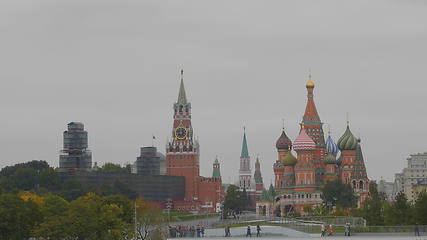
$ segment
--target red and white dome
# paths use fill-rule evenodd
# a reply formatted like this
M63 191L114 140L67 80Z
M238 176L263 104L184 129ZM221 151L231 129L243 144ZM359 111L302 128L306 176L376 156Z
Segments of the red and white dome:
M304 126L302 126L299 136L296 138L293 144L293 148L295 151L314 150L316 146L315 142L308 136L304 128Z

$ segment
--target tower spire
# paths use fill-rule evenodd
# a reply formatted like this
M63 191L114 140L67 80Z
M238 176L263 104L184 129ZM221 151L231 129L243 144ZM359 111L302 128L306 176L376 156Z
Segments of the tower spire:
M187 104L187 100L186 95L184 84L183 77L183 69L181 69L181 79L179 93L177 103L181 105L183 105Z
M244 158L248 158L249 156L246 137L245 126L244 128L244 133L242 145L241 157Z

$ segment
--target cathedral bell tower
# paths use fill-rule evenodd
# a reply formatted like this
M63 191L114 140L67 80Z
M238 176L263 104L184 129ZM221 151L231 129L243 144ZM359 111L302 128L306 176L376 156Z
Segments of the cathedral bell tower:
M191 103L187 101L183 78L183 70L181 70L181 82L177 101L174 105L174 119L171 137L166 146L166 155L167 175L174 176L185 176L185 201L197 201L199 192L198 186L199 178L199 145L193 136L193 130L191 122Z

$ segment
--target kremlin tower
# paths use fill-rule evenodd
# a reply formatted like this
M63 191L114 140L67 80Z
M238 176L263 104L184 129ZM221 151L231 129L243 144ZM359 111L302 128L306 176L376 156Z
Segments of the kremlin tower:
M187 100L183 78L183 72L181 69L181 79L178 97L177 101L174 105L173 126L170 140L166 146L166 174L172 176L183 176L185 179L185 195L183 199L173 199L173 208L176 210L181 210L197 212L216 212L223 197L223 190L221 176L219 170L219 163L217 159L213 165L213 178L208 178L200 176L199 165L200 167L199 158L200 154L198 141L194 139L191 121L191 104Z
M262 176L261 174L259 158L257 157L255 165L255 171L254 175L255 185L255 190L258 191L262 191L264 189Z
M236 184L240 189L241 191L245 190L247 194L249 199L249 203L250 203L248 207L251 209L255 208L256 201L258 201L261 197L263 189L264 191L264 186L261 171L259 158L257 157L255 164L255 171L252 179L252 174L250 166L250 157L248 149L246 133L244 127L244 131L240 159L239 178Z
M219 163L218 158L216 158L213 164L213 169L212 178L221 178L220 168L220 164Z
M239 180L239 185L240 189L251 189L251 180L250 157L248 151L248 149L246 137L246 132L244 132L240 159Z

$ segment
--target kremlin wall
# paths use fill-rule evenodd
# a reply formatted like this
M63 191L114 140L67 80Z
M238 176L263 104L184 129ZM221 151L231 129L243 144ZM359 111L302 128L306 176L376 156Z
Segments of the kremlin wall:
M72 122L68 124L68 130L64 131L64 148L61 152L58 171L64 179L75 179L85 184L91 184L100 185L106 183L121 182L146 199L158 202L162 206L170 205L171 209L181 211L204 212L219 212L224 199L225 189L221 177L219 160L215 159L212 168L212 177L206 177L200 176L200 143L195 139L191 120L192 116L191 104L187 99L182 72L181 79L177 101L173 105L172 131L165 149L165 156L157 151L156 147L143 147L130 173L102 173L97 171L97 166L92 167L91 151L88 149L87 134L82 123ZM299 127L299 135L292 142L287 135L284 127L276 143L278 156L276 160L272 160L275 179L273 188L278 193L273 202L263 200L264 185L260 168L261 163L258 157L255 162L255 171L253 176L251 169L251 161L247 141L246 132L243 133L242 149L240 159L239 177L235 185L247 192L251 204L250 208L255 209L258 215L284 215L295 212L303 213L304 206L315 206L323 203L320 187L328 181L337 180L351 185L358 196L358 206L362 205L368 196L369 182L366 171L361 146L361 141L352 134L348 121L347 128L336 144L329 134L325 142L323 126L316 108L314 98L314 91L315 85L310 76L306 85L307 93L307 101L305 111Z

